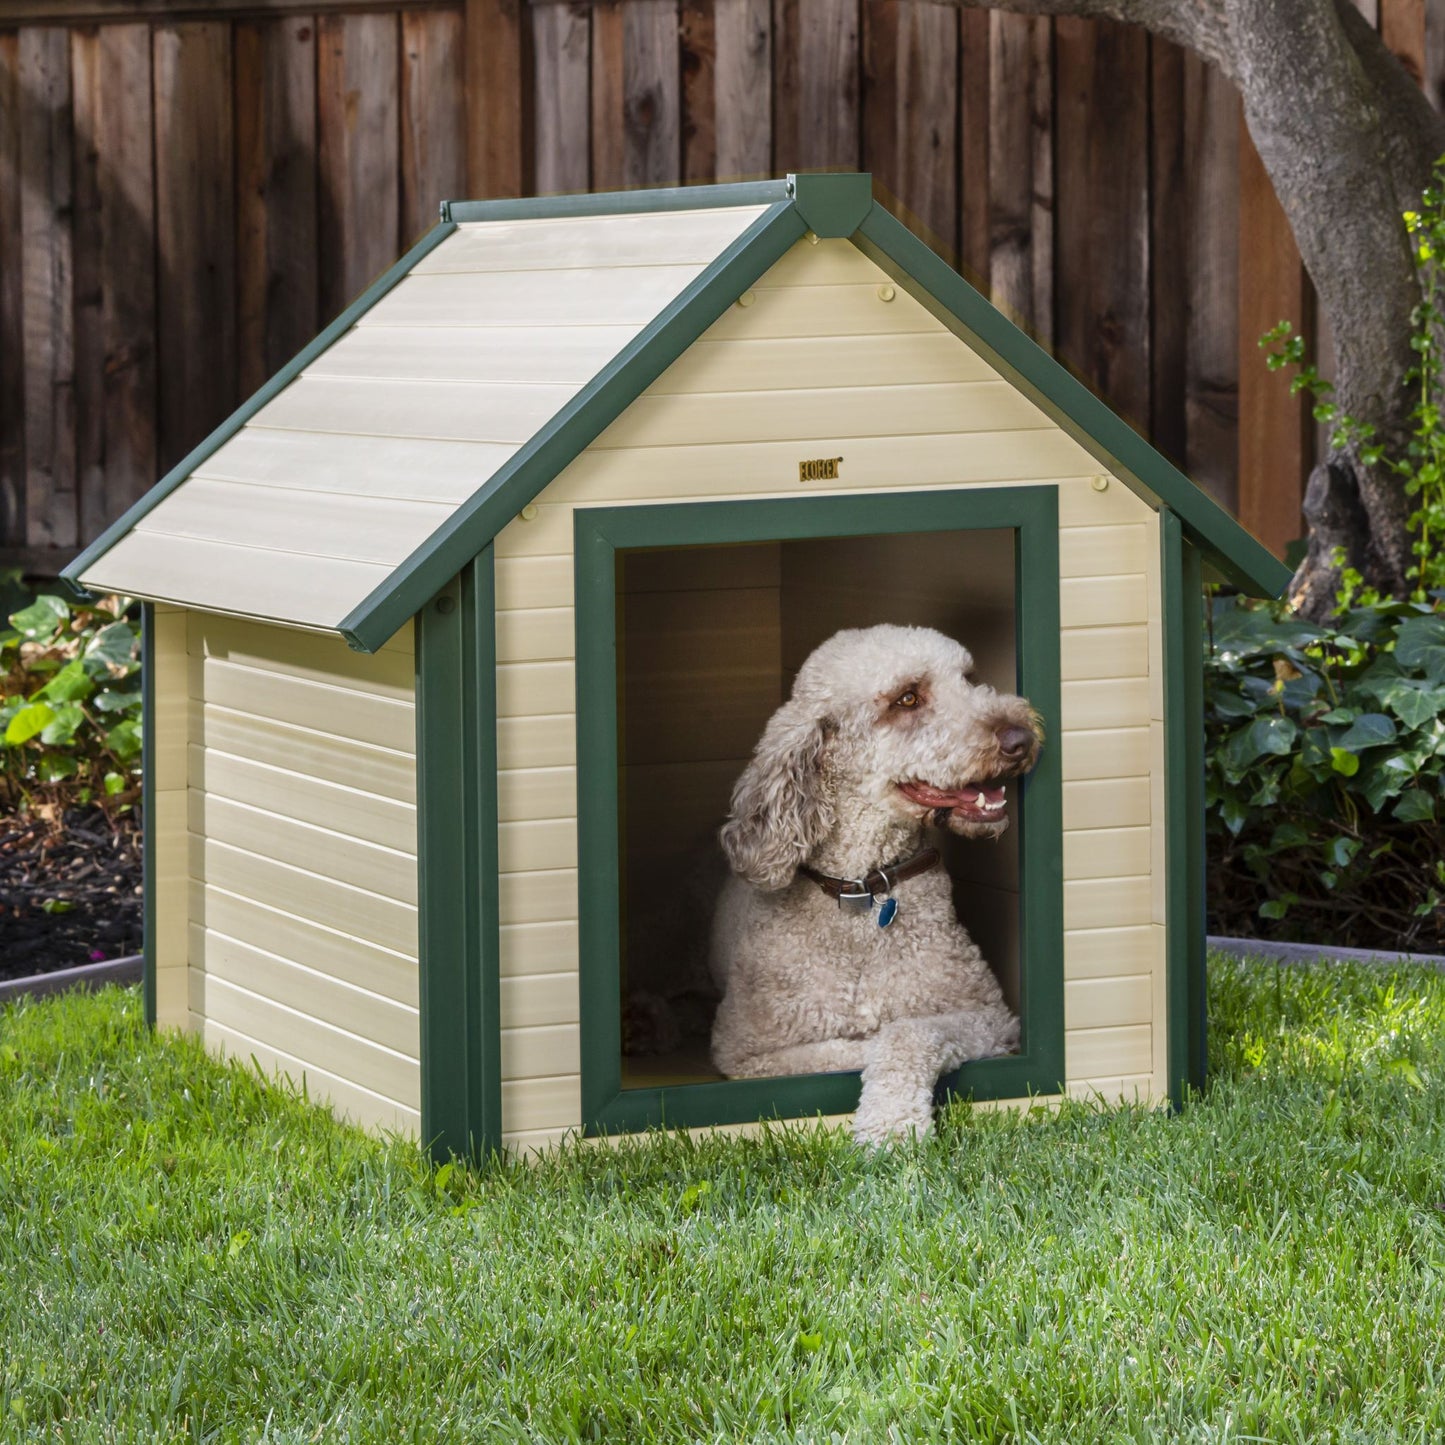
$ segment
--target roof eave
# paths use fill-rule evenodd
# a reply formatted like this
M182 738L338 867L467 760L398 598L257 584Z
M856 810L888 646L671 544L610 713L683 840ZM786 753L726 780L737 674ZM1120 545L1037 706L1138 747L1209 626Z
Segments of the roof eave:
M1105 404L880 205L867 212L853 238L856 244L937 318L962 337L1071 436L1153 507L1165 506L1178 515L1190 539L1226 578L1249 594L1280 597L1293 575L1288 568Z

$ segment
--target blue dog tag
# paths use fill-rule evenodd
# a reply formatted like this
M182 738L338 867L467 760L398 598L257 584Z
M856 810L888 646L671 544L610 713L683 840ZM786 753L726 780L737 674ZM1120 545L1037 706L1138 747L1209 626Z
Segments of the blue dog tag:
M889 896L880 904L877 922L880 928L888 928L893 922L897 913L898 903L895 897Z

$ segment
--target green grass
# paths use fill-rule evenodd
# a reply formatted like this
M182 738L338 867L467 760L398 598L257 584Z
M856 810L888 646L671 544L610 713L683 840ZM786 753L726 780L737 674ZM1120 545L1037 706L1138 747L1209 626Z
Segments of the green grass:
M1440 1441L1445 1429L1445 978L1421 972L1284 970L1213 963L1214 1084L1182 1116L1076 1107L1026 1118L952 1107L934 1140L873 1156L832 1135L790 1129L756 1141L666 1139L613 1151L581 1148L540 1166L430 1172L406 1145L376 1143L181 1041L147 1036L133 992L43 1001L0 1015L0 1439L145 1441L659 1440Z

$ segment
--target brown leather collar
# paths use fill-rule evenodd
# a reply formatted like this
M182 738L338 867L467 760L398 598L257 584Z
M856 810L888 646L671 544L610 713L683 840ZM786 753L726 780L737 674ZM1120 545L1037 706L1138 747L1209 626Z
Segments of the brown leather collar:
M835 900L842 896L858 897L890 894L902 882L925 873L939 864L940 855L937 849L927 847L907 859L872 870L866 876L859 878L840 878L823 874L803 864L799 871L816 883L825 894Z

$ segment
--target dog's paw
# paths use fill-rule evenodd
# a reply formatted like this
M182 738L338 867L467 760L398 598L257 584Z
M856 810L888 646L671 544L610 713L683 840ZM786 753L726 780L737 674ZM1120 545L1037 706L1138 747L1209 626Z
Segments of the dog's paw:
M931 1132L933 1125L932 1092L919 1090L893 1090L865 1087L852 1123L852 1136L856 1143L879 1148L911 1137L922 1138Z

